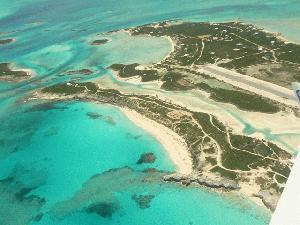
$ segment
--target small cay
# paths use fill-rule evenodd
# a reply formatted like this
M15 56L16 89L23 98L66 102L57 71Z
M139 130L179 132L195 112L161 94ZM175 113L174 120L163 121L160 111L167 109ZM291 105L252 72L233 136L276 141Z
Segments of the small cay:
M11 38L7 39L0 39L0 46L3 45L5 45L15 42L15 39Z
M15 70L11 69L11 64L9 63L0 63L0 81L21 82L19 81L22 81L28 79L32 76L29 70Z

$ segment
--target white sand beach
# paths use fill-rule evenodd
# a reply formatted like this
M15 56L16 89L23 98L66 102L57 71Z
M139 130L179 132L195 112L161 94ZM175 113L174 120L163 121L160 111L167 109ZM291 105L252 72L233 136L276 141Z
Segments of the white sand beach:
M181 174L187 175L192 172L192 160L186 144L182 138L177 134L163 125L159 124L154 121L149 119L134 111L126 108L120 108L123 113L132 121L138 126L143 129L147 131L149 134L153 136L160 142L167 152L170 158L173 162L177 168L177 172Z

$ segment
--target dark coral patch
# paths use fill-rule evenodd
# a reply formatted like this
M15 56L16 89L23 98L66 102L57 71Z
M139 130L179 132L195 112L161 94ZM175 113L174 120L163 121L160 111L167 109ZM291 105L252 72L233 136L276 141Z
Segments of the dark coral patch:
M15 193L15 198L19 201L24 201L26 199L26 195L30 193L31 191L35 189L36 188L33 188L29 187L31 188L23 187L25 188L21 188L18 192Z
M156 168L148 168L142 171L145 173L154 173L158 172Z
M99 202L101 203L96 203L89 206L86 211L89 213L94 213L102 217L107 218L111 218L114 213L119 209L119 205L117 203L105 202Z
M40 213L36 215L33 220L34 221L38 222L39 221L43 218L44 214L42 213Z
M45 102L43 103L42 103L34 105L29 109L24 112L38 112L43 111L56 110L60 110L62 111L68 108L64 106L59 106L54 102Z
M137 162L137 164L152 163L154 163L156 159L156 156L152 153L145 153L143 154L142 154Z
M47 137L53 136L58 134L59 128L57 127L51 127L44 132L44 136Z
M42 217L40 211L42 207L46 202L45 199L35 195L29 194L38 186L31 184L32 185L22 183L19 179L18 171L14 171L11 175L4 179L0 180L1 206L0 213L1 215L0 220L0 224L8 224L13 225L28 224ZM18 216L17 221L14 217ZM23 213L17 213L21 211Z
M150 204L152 200L155 196L153 195L139 195L134 194L131 198L138 204L139 208L143 209L150 208Z
M125 134L130 138L134 138L132 139L136 140L142 137L142 135L135 135L131 133L130 134L129 132Z
M91 42L91 45L101 45L106 43L110 40L106 39L100 39L98 40L93 40L95 41Z
M95 112L89 112L85 114L91 119L98 119L102 117L102 115Z
M112 118L114 117L108 116L107 116L105 120L105 122L111 125L116 125L116 121Z

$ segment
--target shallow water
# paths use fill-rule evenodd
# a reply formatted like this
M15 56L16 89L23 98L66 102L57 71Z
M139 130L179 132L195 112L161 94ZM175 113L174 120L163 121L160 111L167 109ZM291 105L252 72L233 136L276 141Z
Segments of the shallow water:
M162 148L155 139L136 127L117 109L110 106L97 105L90 103L62 103L57 105L45 103L41 104L14 115L14 120L18 120L18 123L9 121L10 128L13 124L19 129L26 130L26 137L23 141L12 129L9 139L14 140L11 144L15 145L18 140L18 147L12 155L2 155L3 160L1 164L0 177L5 178L9 175L16 165L23 168L29 168L34 171L45 171L47 179L49 183L35 191L35 194L46 198L49 203L63 199L74 192L81 187L81 184L94 174L103 172L112 168L118 168L128 166L132 168L142 170L147 166L136 164L141 154L147 152L153 152L157 158L156 162L150 166L162 170L169 170L174 171L174 167L169 161ZM10 132L8 126L6 132ZM30 140L28 144L28 136L30 136ZM13 146L5 146L11 149ZM5 137L2 137L5 143Z
M59 1L43 0L0 0L0 38L16 38L17 42L4 46L0 46L0 62L13 62L22 67L33 69L36 74L31 80L16 83L0 83L0 210L0 224L10 225L35 224L53 225L86 224L179 224L224 225L268 224L269 216L259 208L241 199L234 199L198 188L184 188L155 180L149 184L145 184L142 171L147 168L155 168L162 171L174 171L175 167L169 159L161 145L152 137L129 121L118 109L110 106L75 102L63 102L56 104L38 101L24 102L25 97L32 91L43 86L75 79L88 80L109 74L106 67L113 63L150 63L160 61L172 49L166 38L131 37L126 33L103 34L103 32L169 19L183 19L203 21L218 21L231 20L254 21L276 31L283 31L285 36L294 40L299 33L298 27L287 21L297 21L300 13L300 2L291 0L247 1L234 0L229 2L224 0L212 1L142 1L128 0L124 1L66 0ZM93 175L102 174L109 169L131 167L133 169L111 185L113 192L105 190L84 198L73 199L83 191L90 193L91 187L102 188L103 180L93 180ZM106 214L89 213L87 207L101 200L93 198L108 192L109 199L103 199L109 203L100 207ZM132 194L145 195L153 195L148 208L141 209L133 199ZM93 70L95 74L87 76L62 76L65 71L86 68ZM157 158L154 164L135 164L142 153L153 152ZM105 37L112 41L100 46L91 46L89 41ZM60 204L66 207L75 206L61 217L57 215ZM277 24L284 21L287 27L278 29ZM244 132L254 132L250 125ZM134 184L128 185L134 179ZM125 188L119 188L123 183ZM152 179L153 175L147 175Z
M31 224L153 224L153 220L158 224L172 224L176 221L182 221L182 224L230 224L231 220L236 220L236 224L266 224L269 215L260 210L255 206L237 199L227 199L212 192L195 188L184 188L174 185L161 183L160 179L156 179L148 184L144 182L144 176L154 180L153 175L140 172L148 168L154 168L159 171L171 172L176 171L162 147L155 139L129 121L118 109L111 106L77 102L56 103L41 103L33 105L26 105L4 121L0 121L4 125L1 132L2 148L8 151L1 151L0 178L0 188L16 194L25 189L31 189L20 199L14 199L13 204L24 209L18 216L24 218L36 216L41 211L44 215L40 220ZM109 218L92 213L87 213L85 208L94 202L107 202L106 194L117 202L119 208ZM12 200L7 199L0 196L2 206L0 211L1 219L6 224L19 224L13 215L9 214ZM155 196L149 207L145 209L138 208L132 198L132 194L148 194ZM96 174L101 174L113 168L127 168L133 169L127 173L115 174L108 174L105 179L93 179ZM147 164L136 164L141 155L149 152L154 153L157 161ZM39 200L44 199L40 204L36 203L34 211L32 204L28 204L25 198L30 196L38 196ZM61 215L60 203L66 208L73 207ZM219 214L227 215L228 220L220 219ZM4 183L2 179L13 179ZM90 193L86 198L81 196ZM91 192L96 187L97 192Z

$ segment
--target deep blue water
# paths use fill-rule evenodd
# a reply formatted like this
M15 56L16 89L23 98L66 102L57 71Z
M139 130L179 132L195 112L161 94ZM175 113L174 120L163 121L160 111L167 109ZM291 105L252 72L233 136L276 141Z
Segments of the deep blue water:
M54 104L35 100L24 102L25 97L32 91L43 86L66 81L75 78L60 76L65 70L89 68L96 72L93 76L86 77L76 76L83 81L107 75L106 67L113 63L129 63L133 62L148 63L161 60L171 49L166 39L145 37L133 38L121 32L109 35L101 35L113 40L105 45L96 48L88 45L99 33L169 19L184 19L202 21L219 21L240 19L244 21L253 21L262 24L283 21L287 24L284 29L285 35L292 38L297 32L295 26L289 26L289 21L299 20L300 10L300 2L291 0L247 1L234 0L200 1L144 1L128 0L124 1L66 0L57 1L45 0L0 0L0 38L17 38L15 43L0 47L0 62L13 62L22 67L33 69L37 73L33 79L18 83L0 83L0 225L44 224L67 225L120 224L125 225L160 224L229 225L268 224L269 217L263 210L240 198L227 195L220 195L207 190L193 187L185 188L156 181L149 183L143 182L143 169L152 168L166 172L176 170L160 143L129 121L117 108L105 105L97 105L92 103L64 102ZM158 158L154 164L140 165L136 163L141 154L151 152ZM132 198L134 194L152 197L148 208L140 208ZM101 208L109 214L105 217L87 210L88 206L100 203L108 203ZM98 179L92 178L97 174L101 177ZM117 168L115 172L104 172Z

